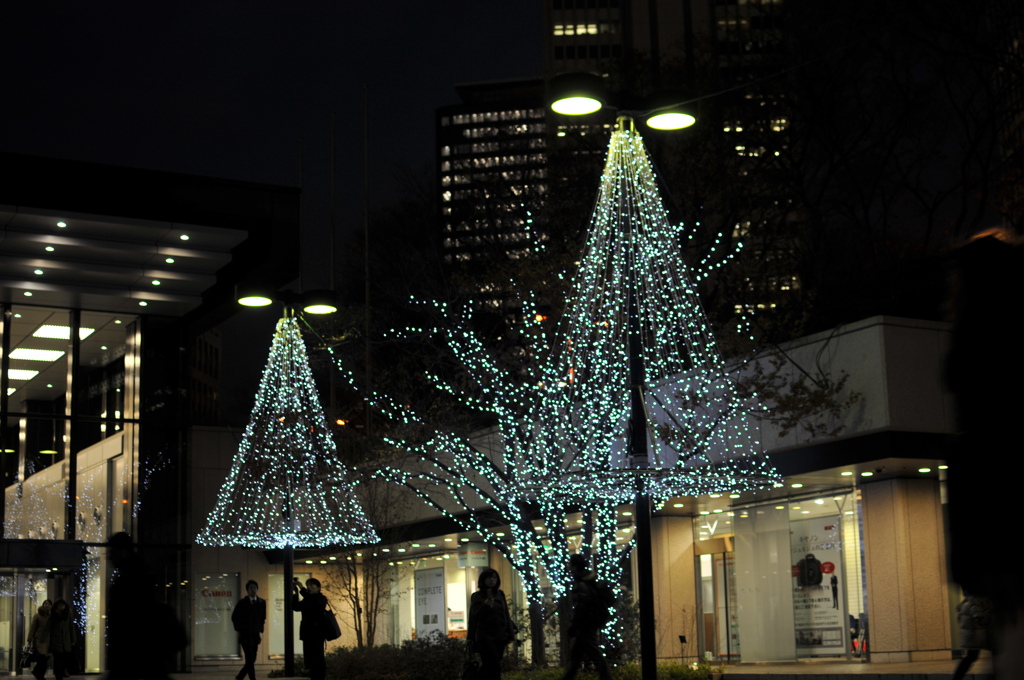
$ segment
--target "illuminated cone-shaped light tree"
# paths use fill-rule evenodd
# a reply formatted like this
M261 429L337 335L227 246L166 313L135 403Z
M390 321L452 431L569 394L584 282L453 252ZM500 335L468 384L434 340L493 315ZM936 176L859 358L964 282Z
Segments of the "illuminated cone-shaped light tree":
M234 545L261 548L312 547L374 543L379 539L356 499L354 484L339 457L321 408L307 358L306 350L295 319L289 315L279 320L252 414L229 473L218 495L217 503L196 541L204 545Z
M674 496L759 488L779 482L778 476L760 452L757 439L747 420L747 406L739 397L701 307L694 284L724 260L702 262L691 276L681 256L686 230L670 222L659 194L652 164L631 119L623 118L613 133L587 243L562 324L555 359L567 381L568 447L576 458L568 476L599 507L601 500L631 490L635 495L638 600L640 613L642 678L653 680L656 674L655 623L650 517L652 502Z
M778 482L777 474L760 452L755 429L747 422L749 406L739 398L730 369L723 359L699 300L695 284L733 257L721 245L711 248L707 259L689 270L683 260L683 246L694 233L671 223L660 197L653 167L641 139L629 119L622 119L611 137L607 159L585 249L559 333L556 359L566 380L573 425L567 429L579 486L612 495L619 484L635 485L636 475L617 477L616 472L644 468L645 490L656 498L758 488ZM637 461L638 446L628 451L622 436L630 419L643 421L649 457Z

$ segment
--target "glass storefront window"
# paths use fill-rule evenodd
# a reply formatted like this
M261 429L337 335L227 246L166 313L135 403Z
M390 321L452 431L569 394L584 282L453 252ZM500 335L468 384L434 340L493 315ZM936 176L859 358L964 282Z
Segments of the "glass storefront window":
M64 540L73 537L100 541L123 524L122 491L109 486L122 480L110 474L106 461L134 448L133 440L126 446L120 439L138 416L135 404L138 360L138 316L13 305L2 329L10 363L3 381L7 405L0 418L0 468L5 490L3 523L5 538ZM73 507L68 509L69 492L73 492ZM74 527L66 524L73 517Z
M193 596L194 606L195 644L193 652L197 658L235 657L239 655L238 635L234 630L231 616L235 605L241 597L240 578L239 573L197 573L194 580L194 591Z
M741 649L743 662L775 661L847 656L853 648L858 623L864 616L859 526L856 514L856 495L846 492L735 509L732 515L734 553L713 545L709 538L698 542L708 546L700 555L699 574L704 617L703 632L704 649L719 659L736 658Z

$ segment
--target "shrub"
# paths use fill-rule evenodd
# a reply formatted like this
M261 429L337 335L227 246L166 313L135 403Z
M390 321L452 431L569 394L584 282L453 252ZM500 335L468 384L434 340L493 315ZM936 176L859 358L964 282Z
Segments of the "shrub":
M676 662L660 663L657 668L657 680L708 680L714 669L704 662L695 666ZM560 680L564 673L564 668L547 668L512 672L503 674L503 680ZM641 670L640 665L631 663L612 667L612 674L613 680L641 680ZM577 675L578 680L598 680L598 674L592 670L583 670Z

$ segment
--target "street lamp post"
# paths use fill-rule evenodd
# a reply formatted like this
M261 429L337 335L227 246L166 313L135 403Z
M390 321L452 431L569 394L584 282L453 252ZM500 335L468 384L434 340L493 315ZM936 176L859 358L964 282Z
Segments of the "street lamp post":
M628 259L628 342L630 417L626 428L630 466L636 476L635 495L636 558L638 597L640 620L641 674L643 680L657 680L657 658L655 632L652 535L652 505L644 474L650 469L647 435L647 418L645 400L645 368L643 359L642 328L638 305L634 250L635 244L632 233L626 233L626 240L630 255ZM601 79L590 74L567 74L552 79L549 91L552 110L563 115L587 115L603 108L608 97L601 89ZM645 109L631 112L620 111L619 124L631 123L635 117L645 120L648 126L660 130L674 130L692 126L697 119L687 108L688 101L676 92L661 95Z

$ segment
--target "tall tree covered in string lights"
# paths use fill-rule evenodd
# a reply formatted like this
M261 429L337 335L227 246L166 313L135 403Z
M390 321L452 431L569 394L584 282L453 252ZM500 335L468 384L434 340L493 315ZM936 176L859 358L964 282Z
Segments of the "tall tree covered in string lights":
M696 285L733 257L734 252L725 252L720 234L705 259L688 269L683 258L683 247L701 225L689 229L671 222L662 201L651 160L630 119L621 119L612 137L585 249L558 334L554 360L565 377L567 414L571 414L569 449L578 452L573 469L583 489L623 483L634 489L637 481L628 474L638 463L629 459L621 440L631 414L631 393L641 389L650 458L643 462L646 491L656 498L760 488L778 482L777 474L760 453L757 435L748 418L749 405L738 396L734 374L723 358L700 303ZM636 324L634 354L643 365L643 384L631 375L630 320ZM742 322L735 330L744 332Z
M204 545L233 545L262 548L309 547L374 543L380 540L360 507L349 472L340 460L317 395L304 344L295 318L288 314L278 321L267 363L262 376L251 417L218 498L197 541Z
M629 409L627 291L633 290L643 333L643 355L654 387L647 392L649 436L656 446L655 468L647 471L648 491L661 500L674 496L753 487L774 481L774 473L757 454L756 441L701 310L694 284L732 256L716 252L692 270L693 281L681 258L685 230L669 222L657 190L653 169L639 136L625 125L613 134L585 252L557 340L546 337L530 293L524 294L517 328L525 364L512 373L504 368L471 328L472 311L434 304L443 321L430 328L408 329L394 334L428 334L441 338L476 388L469 394L434 374L433 382L469 408L490 415L494 428L478 434L444 430L400 401L375 393L365 397L404 434L385 440L408 455L381 469L379 475L414 490L426 503L498 549L521 575L536 626L544 599L544 579L559 593L568 581L564 569L569 552L567 515L580 511L591 523L582 547L593 553L600 577L619 582L622 558L634 542L618 524L616 506L633 501L637 483L621 445ZM359 387L352 373L337 362L355 388ZM535 656L542 646L534 635Z

